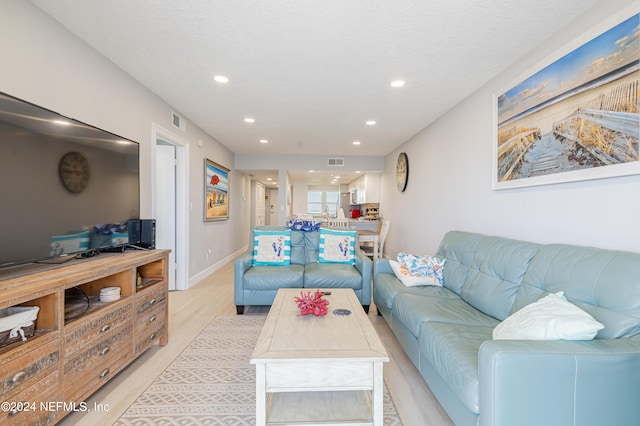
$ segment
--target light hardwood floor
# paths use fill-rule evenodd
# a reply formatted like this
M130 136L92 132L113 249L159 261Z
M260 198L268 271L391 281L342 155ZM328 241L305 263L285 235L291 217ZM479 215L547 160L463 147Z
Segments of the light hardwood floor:
M151 348L86 401L90 410L96 405L109 408L102 411L78 412L66 416L59 425L108 425L116 421L156 377L177 357L191 340L216 316L235 315L235 308L233 304L233 262L226 265L189 290L169 293L169 344L161 348L156 345ZM454 425L433 396L418 372L405 354L382 317L377 316L375 307L372 306L368 316L386 348L391 362L384 364L384 378L404 426L449 426ZM248 316L253 312L265 312L264 308L254 309L250 307L245 311Z

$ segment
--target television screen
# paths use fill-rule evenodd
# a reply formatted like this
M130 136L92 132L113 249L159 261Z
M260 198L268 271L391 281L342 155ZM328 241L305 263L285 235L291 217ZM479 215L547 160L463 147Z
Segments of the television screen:
M139 219L139 147L137 143L10 96L0 93L0 199L2 213L0 219L0 268L126 245L128 241L127 226L128 219Z

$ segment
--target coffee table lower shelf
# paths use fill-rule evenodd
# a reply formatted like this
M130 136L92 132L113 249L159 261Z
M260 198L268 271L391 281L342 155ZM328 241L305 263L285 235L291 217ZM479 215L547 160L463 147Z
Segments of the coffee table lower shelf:
M390 359L352 289L333 289L327 299L334 309L342 308L350 311L351 315L301 316L294 300L300 289L279 289L249 361L256 366L256 425L303 425L307 426L328 425L366 425L383 426L383 364Z
M374 426L372 415L372 391L313 391L311 392L280 392L267 394L267 425L272 426L298 425L331 426L343 425Z

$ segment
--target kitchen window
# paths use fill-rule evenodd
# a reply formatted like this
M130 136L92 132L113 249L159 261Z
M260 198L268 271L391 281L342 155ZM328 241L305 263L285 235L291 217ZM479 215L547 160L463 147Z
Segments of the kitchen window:
M307 212L316 216L327 215L332 216L336 215L339 207L340 197L340 193L337 191L308 191L308 201Z

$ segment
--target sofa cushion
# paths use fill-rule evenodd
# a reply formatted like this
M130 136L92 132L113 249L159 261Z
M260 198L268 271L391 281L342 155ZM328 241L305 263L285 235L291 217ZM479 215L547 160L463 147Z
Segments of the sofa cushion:
M250 268L244 273L244 289L249 290L276 290L280 288L303 288L303 282L304 266L291 264L284 266L263 266L257 265Z
M459 295L463 285L466 281L474 259L478 244L485 236L478 234L460 231L449 231L444 236L436 253L436 257L447 259L446 266L443 273L443 285Z
M395 296L392 309L394 320L400 321L414 336L418 337L422 323L431 321L458 324L487 326L494 327L500 322L495 319L479 311L458 297L454 298L449 298L427 297L413 294L403 293Z
M533 259L516 297L513 309L515 311L537 300L546 294L562 291L569 301L588 313L606 327L598 332L596 338L612 338L629 337L640 333L640 257L640 253L627 252L558 244L550 244L540 248Z
M447 262L444 272L445 286L452 289L470 304L484 313L500 320L504 319L511 313L516 294L529 264L539 247L537 244L498 237L484 236L476 234L471 234L455 231L446 234L437 255L446 258Z
M512 312L512 308L517 292L531 260L539 248L537 244L497 237L486 237L479 243L474 262L474 269L470 274L460 294L462 298L481 311L502 321Z
M433 297L450 298L454 299L460 297L448 289L438 286L407 287L396 278L394 274L386 273L378 273L375 278L375 284L374 288L376 296L375 303L392 310L394 297L399 294L413 294L428 297Z
M304 266L304 288L343 288L362 289L362 277L359 271L351 264L331 263L310 263Z
M465 325L434 322L429 322L421 324L418 344L421 356L431 364L467 408L474 413L479 413L479 389L478 356L480 345L487 340L491 340L492 326Z
M319 235L319 231L305 231L291 230L291 263L303 265L313 262L317 262L318 258Z

